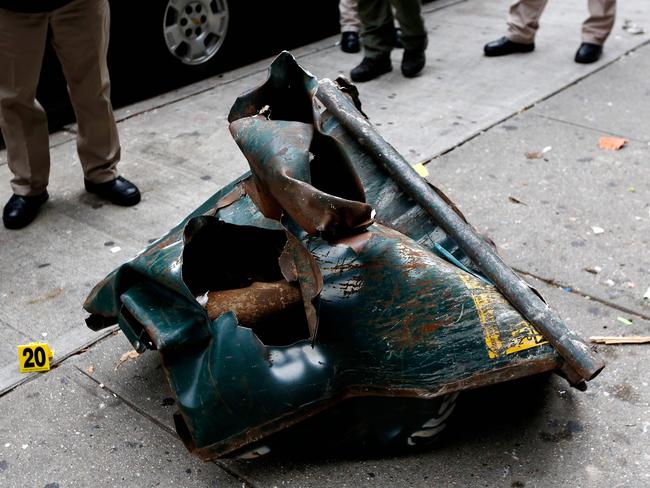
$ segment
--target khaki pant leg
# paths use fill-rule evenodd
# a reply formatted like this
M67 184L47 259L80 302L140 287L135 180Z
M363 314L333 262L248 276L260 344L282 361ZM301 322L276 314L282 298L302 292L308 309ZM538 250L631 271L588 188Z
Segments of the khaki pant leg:
M539 27L539 20L547 3L547 0L515 0L510 7L507 22L508 27L506 37L513 42L524 43L534 43L535 35Z
M357 0L339 0L340 24L340 28L341 32L359 32L361 23L358 12Z
M50 163L48 131L46 114L35 98L47 37L47 14L22 14L0 9L0 125L7 148L8 167L12 173L11 185L15 194L26 196L39 194L45 190L48 183Z
M582 30L582 41L599 45L603 45L608 37L614 25L616 12L616 0L588 0L588 7L590 15L587 20L583 23Z
M427 33L423 17L421 11L421 0L390 0L395 10L395 16L399 24L402 31L401 39L405 50L424 50L427 46Z
M110 84L106 58L108 49L110 16L107 0L74 0L69 4L52 12L50 16L50 23L52 30L52 43L61 62L78 124L77 147L85 177L93 183L102 183L113 179L118 175L116 167L120 157L120 146L117 128L110 100Z
M362 41L364 49L364 56L370 58L376 58L390 53L395 44L395 35L394 20L389 0L358 0L358 11L362 24Z

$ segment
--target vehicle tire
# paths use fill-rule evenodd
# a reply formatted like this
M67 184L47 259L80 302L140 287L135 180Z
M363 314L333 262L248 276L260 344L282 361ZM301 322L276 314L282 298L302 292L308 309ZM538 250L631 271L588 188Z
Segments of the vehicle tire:
M231 0L159 0L157 14L154 24L156 31L155 36L157 44L156 50L160 55L163 66L176 75L197 75L201 76L217 72L220 66L225 66L230 46L234 43L234 24L236 13L231 7L235 2Z

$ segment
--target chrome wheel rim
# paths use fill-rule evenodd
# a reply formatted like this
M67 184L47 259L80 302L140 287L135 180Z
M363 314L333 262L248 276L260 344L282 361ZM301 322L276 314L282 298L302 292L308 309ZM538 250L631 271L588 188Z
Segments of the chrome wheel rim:
M226 0L168 0L163 19L163 31L166 45L170 53L183 64L190 65L200 65L211 59L221 48L226 37L229 21L229 12Z

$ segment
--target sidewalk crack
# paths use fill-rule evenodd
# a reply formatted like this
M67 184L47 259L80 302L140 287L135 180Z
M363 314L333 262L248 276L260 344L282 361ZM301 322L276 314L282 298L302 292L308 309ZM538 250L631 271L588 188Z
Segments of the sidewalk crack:
M541 118L560 123L574 127L583 129L602 134L607 134L620 137L624 137L630 141L646 144L648 141L642 140L630 137L626 135L610 131L611 130L602 129L562 119L555 117L542 114L534 113L529 114L539 118Z
M641 318L645 320L650 320L650 316L632 309L626 307L579 290L572 286L557 281L551 278L542 277L530 272L515 268L511 268L519 274L531 277L548 285L564 289L569 289L569 292L598 303L625 313L631 315Z

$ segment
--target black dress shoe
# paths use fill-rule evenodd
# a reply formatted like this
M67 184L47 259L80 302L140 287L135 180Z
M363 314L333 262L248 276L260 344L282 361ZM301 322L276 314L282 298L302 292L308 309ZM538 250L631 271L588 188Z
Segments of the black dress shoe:
M120 176L115 179L104 183L96 184L84 179L85 189L90 193L96 194L101 197L106 199L114 204L122 206L133 206L140 202L141 196L137 187L132 183Z
M352 69L350 74L352 82L363 82L371 80L378 77L383 74L392 71L392 66L389 54L385 55L378 58L368 58L364 57L360 64L356 67Z
M484 47L484 54L489 57L500 56L516 53L525 53L533 51L535 47L535 43L518 43L510 40L506 36L488 43Z
M405 49L403 55L401 66L402 74L406 77L411 78L417 76L421 72L425 65L426 61L425 51L420 49Z
M343 32L341 35L341 40L340 44L341 50L347 53L355 53L360 52L360 47L359 36L357 32Z
M4 226L8 229L20 229L25 227L31 223L36 217L41 206L46 202L49 196L46 190L42 193L34 196L25 196L13 195L5 206L3 212L3 220Z
M587 64L595 62L599 59L602 53L603 48L599 45L591 43L582 43L576 53L575 58L575 62L583 64Z

